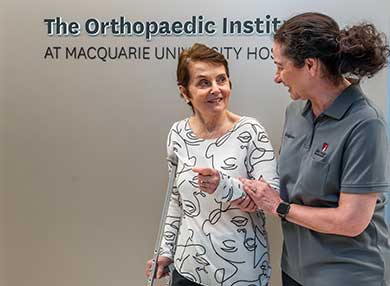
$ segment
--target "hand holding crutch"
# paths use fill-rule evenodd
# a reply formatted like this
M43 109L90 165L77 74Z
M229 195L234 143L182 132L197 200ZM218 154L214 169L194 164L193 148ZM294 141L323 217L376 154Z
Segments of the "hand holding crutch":
M177 156L174 154L166 159L171 165L171 170L168 183L168 186L165 198L159 229L152 260L148 260L146 272L150 269L150 273L147 273L148 277L148 286L153 286L156 275L157 274L157 278L165 276L167 272L163 273L162 269L166 269L172 262L171 258L165 257L159 257L159 251L164 232L164 228L168 210L169 206L169 203L171 196L176 175L178 160ZM159 272L157 273L156 274L157 267L159 267Z

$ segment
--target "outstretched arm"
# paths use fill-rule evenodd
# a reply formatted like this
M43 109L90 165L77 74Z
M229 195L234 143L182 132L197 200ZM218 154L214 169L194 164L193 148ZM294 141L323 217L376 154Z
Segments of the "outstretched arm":
M359 194L345 193L340 193L339 203L337 207L333 208L305 206L291 203L289 212L286 217L286 220L315 231L323 233L341 235L353 237L358 235L363 232L368 225L373 215L378 194L376 193ZM279 204L282 200L277 192L268 184L264 181L241 179L244 184L244 190L255 202L258 207L270 214L277 216L276 210Z
M233 206L238 208L242 211L249 212L253 212L257 210L257 206L250 197L246 195L242 189L242 185L239 180L223 174L217 170L210 168L193 168L193 172L198 173L198 184L200 190L209 194L212 194L218 191L217 197L224 201L230 201Z

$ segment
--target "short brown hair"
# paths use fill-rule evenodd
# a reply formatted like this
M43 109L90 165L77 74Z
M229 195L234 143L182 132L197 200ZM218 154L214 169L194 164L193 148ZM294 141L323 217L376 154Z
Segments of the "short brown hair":
M217 65L223 65L225 69L226 73L229 79L229 72L228 63L223 54L222 54L211 48L210 48L203 44L195 43L189 48L184 49L181 53L179 59L177 67L177 84L182 86L187 90L190 79L189 64L192 62L205 62ZM191 103L188 104L192 107ZM231 86L230 79L229 81Z

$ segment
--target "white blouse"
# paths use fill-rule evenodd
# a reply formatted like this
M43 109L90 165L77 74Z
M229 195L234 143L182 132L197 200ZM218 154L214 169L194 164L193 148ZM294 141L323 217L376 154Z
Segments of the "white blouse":
M160 251L160 255L172 258L176 269L180 274L190 280L202 285L233 285L237 286L246 285L267 285L271 272L268 249L267 234L265 228L265 217L262 211L248 213L231 206L229 202L244 195L242 186L237 177L243 177L254 179L263 178L275 188L279 189L279 180L276 171L276 162L273 148L264 129L258 121L249 117L241 117L232 129L217 139L200 139L190 130L188 118L173 124L169 133L167 143L168 155L175 153L178 158L178 164L174 189L171 198ZM197 174L192 171L192 167L209 167L220 171L220 183L215 193L211 195L201 192L198 187Z

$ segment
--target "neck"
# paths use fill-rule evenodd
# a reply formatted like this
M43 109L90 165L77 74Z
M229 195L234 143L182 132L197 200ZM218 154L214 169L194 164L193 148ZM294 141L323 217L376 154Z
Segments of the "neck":
M224 134L230 129L232 128L234 124L239 120L239 116L227 111L227 112L222 113L215 116L209 117L203 116L199 114L195 114L194 116L190 118L190 124L191 128L196 135L201 138L207 139L216 138Z
M315 117L316 117L327 109L334 101L351 83L344 78L341 82L335 85L334 83L324 82L317 84L315 89L313 92L313 96L309 98L312 104L312 110Z

